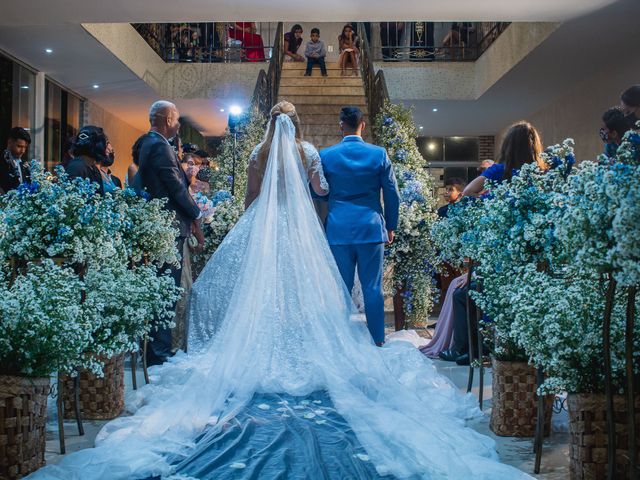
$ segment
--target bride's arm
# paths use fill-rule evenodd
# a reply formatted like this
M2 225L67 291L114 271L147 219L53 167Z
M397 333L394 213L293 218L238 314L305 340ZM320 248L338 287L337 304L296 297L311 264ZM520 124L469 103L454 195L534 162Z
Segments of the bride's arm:
M308 178L314 192L319 196L326 196L329 192L329 186L326 180L322 166L321 159L317 150L311 144L304 142L303 147L305 152L305 156L307 157L309 166L308 171Z
M255 162L250 162L247 168L247 186L245 198L245 210L249 208L249 207L258 196L260 192L261 183L259 171L255 167Z

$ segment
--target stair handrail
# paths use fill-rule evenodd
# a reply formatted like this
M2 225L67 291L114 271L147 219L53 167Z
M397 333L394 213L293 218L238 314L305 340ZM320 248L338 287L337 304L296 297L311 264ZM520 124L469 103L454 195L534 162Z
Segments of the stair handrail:
M380 68L376 74L373 63L371 49L366 34L361 37L361 47L360 51L361 63L361 69L365 92L369 109L370 121L373 123L385 104L389 99L389 95L383 70ZM365 26L361 21L358 25L358 32L365 32Z
M284 45L283 22L278 22L271 54L268 71L261 69L259 73L251 100L251 108L268 117L271 109L277 101L280 81L284 59Z

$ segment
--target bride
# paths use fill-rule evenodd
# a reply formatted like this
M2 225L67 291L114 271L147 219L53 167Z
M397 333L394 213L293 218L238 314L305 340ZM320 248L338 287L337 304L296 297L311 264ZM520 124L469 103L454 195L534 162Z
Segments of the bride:
M129 402L136 413L107 423L96 439L96 447L70 454L57 466L48 466L35 473L32 478L123 479L156 477L179 479L338 479L349 478L512 479L528 477L521 472L499 463L492 440L466 427L464 420L480 414L471 396L462 396L415 347L395 341L380 349L374 345L364 323L354 319L352 301L342 281L311 201L309 183L318 194L327 193L319 155L313 146L301 140L299 120L292 104L283 102L274 107L264 142L257 146L250 158L248 209L213 256L194 285L190 316L190 352L152 370L153 383L136 392Z

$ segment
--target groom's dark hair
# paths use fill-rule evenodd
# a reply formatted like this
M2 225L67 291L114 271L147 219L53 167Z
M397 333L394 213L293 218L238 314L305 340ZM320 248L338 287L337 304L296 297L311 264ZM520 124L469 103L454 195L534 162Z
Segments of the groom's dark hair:
M360 125L363 121L363 113L358 107L354 106L346 106L341 109L340 116L340 120L343 124L352 129L356 130Z

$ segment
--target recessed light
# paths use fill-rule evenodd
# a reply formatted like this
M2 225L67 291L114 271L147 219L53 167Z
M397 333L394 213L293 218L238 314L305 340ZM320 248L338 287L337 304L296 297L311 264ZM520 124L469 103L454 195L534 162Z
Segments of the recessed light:
M242 113L242 108L236 105L230 107L230 113L233 115L238 115Z
M438 112L438 108L433 108L432 111L434 112Z
M219 112L220 111L221 112L225 112L225 109L224 108L220 108Z
M21 89L28 90L29 88L29 86L27 85L23 85L22 84Z
M421 124L419 127L419 130L423 130L424 128Z
M430 143L429 143L427 147L429 151L432 151L436 149L436 144L432 142Z
M45 51L45 53L49 54L53 53L53 50L50 48L46 48Z
M91 87L93 87L93 89L98 89L101 87L97 84L95 84Z

